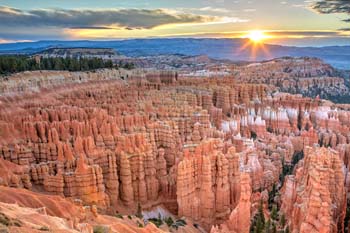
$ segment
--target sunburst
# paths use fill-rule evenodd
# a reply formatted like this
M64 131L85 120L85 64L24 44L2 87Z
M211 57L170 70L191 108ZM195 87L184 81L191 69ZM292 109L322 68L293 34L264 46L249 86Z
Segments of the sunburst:
M272 57L271 56L264 44L265 41L272 37L261 30L252 30L243 35L243 37L249 40L240 48L239 47L238 53L239 53L244 50L249 49L250 49L250 58L254 61L257 57L257 53L261 52L266 55L264 56L270 57Z
M268 38L268 34L267 36L263 31L259 30L252 30L254 31L250 31L247 35L247 39L248 37L252 42L256 43L260 43L264 41L264 40Z

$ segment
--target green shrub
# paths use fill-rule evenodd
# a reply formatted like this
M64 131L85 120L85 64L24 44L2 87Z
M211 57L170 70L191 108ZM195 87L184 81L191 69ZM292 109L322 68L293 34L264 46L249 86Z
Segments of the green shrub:
M93 233L107 233L109 232L108 228L104 226L98 225L99 226L94 226L93 229Z
M147 220L150 222L151 222L159 228L163 223L162 219L158 218L151 218Z
M43 231L50 231L50 230L47 226L43 226L38 230Z
M183 226L187 225L186 221L182 219L178 219L177 221L176 219L176 224L179 226Z
M176 223L171 224L173 225L171 226L177 230L179 227L187 225L186 221L182 219L178 219L174 222Z
M10 219L9 217L2 213L0 213L0 224L6 226L14 226L21 227L23 225L21 221L17 219Z
M13 220L11 225L15 226L20 227L22 226L22 222L20 220L16 219Z
M169 226L167 227L171 227L174 222L172 218L170 217L166 218L165 217L164 222Z
M139 228L143 228L143 224L141 222L137 221L137 224Z
M257 136L256 132L252 131L251 132L251 137L254 141L257 137Z
M0 213L0 224L7 226L11 225L10 224L10 220L5 214L1 213Z

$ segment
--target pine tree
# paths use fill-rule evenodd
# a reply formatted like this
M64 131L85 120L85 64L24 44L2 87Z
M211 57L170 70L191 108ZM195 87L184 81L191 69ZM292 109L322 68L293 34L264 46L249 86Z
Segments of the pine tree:
M270 214L272 220L276 221L278 218L278 214L276 205L273 205L271 212L271 216Z
M271 222L272 221L268 220L265 225L264 227L264 231L262 232L267 233L271 233Z
M62 58L56 58L54 61L54 70L63 70L63 63L61 59Z
M113 68L113 62L111 60L107 60L104 65L104 68Z
M82 58L81 57L80 62L81 70L84 71L85 71L89 70L89 66L88 59Z
M272 233L277 233L277 228L275 223L273 223L272 226Z
M135 216L141 219L143 218L142 211L142 209L140 203L138 203L137 210L137 212Z
M263 204L262 200L261 200L258 211L255 216L254 215L253 221L250 228L250 232L255 233L263 233L265 228L265 219L263 209Z
M285 230L285 233L290 233L289 226L287 226Z
M8 74L30 70L57 70L84 71L91 70L103 68L113 68L114 66L113 62L110 60L105 61L100 58L86 59L88 58L69 58L71 57L64 58L60 57L54 58L53 57L47 58L41 58L40 62L37 62L35 58L24 56L15 55L13 56L0 56L0 74ZM128 64L127 66L133 67L132 63Z
M274 202L274 199L277 193L276 183L275 185L274 183L272 189L269 193L269 200L268 198L269 209L271 210L273 202Z
M285 215L283 214L282 213L280 220L280 224L284 229L284 227L286 223Z

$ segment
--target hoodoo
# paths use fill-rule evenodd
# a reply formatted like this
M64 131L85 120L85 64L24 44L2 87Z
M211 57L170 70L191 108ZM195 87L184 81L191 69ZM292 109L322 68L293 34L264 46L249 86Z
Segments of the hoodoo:
M344 232L348 225L347 211L348 171L350 148L349 126L350 113L347 108L330 102L277 91L269 85L244 83L234 78L202 78L180 77L174 72L135 70L127 71L121 70L99 70L94 73L64 72L37 72L14 75L0 82L0 130L0 215L9 220L6 230L25 232L31 226L36 229L46 226L51 230L70 232L91 232L100 227L111 232L187 232L238 233L259 232L263 229L273 232ZM21 82L21 88L17 87L16 82Z

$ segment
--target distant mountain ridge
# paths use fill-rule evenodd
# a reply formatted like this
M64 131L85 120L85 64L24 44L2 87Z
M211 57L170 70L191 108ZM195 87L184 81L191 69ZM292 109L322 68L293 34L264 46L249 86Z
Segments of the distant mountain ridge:
M0 54L33 54L51 48L72 48L76 47L83 48L112 48L124 55L134 57L173 54L180 54L192 56L197 55L207 55L211 58L220 59L228 59L234 61L261 61L285 56L298 57L306 56L319 58L339 69L350 69L350 46L303 47L298 47L266 44L263 49L258 49L253 56L253 46L243 47L249 42L245 39L210 39L204 38L200 39L188 38L165 38L163 39L133 39L109 41L91 41L87 40L73 41L48 41L26 42L4 44L0 44Z

